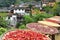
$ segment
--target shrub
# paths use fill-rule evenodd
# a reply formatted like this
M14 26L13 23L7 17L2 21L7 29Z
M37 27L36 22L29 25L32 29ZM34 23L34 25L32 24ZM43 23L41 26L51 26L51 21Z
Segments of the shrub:
M29 23L34 22L33 18L28 15L25 15L24 18L24 24L25 24Z
M7 23L1 16L0 18L0 26L3 27L7 27Z
M26 29L26 25L23 24L19 26L19 29Z
M23 24L31 23L32 22L36 22L40 20L44 20L42 19L52 17L54 16L52 14L44 13L37 13L33 15L32 16L32 17L28 15L26 15L24 16L24 20Z
M56 4L52 9L52 13L55 15L60 16L60 5L58 4Z
M0 35L1 35L7 31L7 29L6 28L2 28L1 26L0 31Z
M42 13L38 13L34 15L33 14L33 18L35 22L40 21L38 20L43 20L45 18L53 17L53 15L52 14Z

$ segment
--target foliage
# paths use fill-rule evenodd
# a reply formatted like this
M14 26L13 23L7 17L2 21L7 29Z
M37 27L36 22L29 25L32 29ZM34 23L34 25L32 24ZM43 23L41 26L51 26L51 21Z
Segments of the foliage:
M32 16L32 12L31 8L32 10L32 5L31 4L29 5L30 11L30 16Z
M24 18L24 24L31 23L32 22L36 22L40 20L43 20L45 18L53 17L53 14L41 13L36 13L38 14L33 14L32 17L28 15L25 15Z
M1 35L7 31L7 29L6 28L2 28L1 26L0 31L0 35Z
M35 13L40 13L40 9L36 8L34 10Z
M17 1L15 0L0 0L0 7L6 7L10 6L10 5L15 3Z
M42 0L40 0L33 0L37 2L40 1Z
M24 2L30 2L34 0L32 0L20 0Z
M42 0L16 0L16 3L14 4L18 4L28 2L36 1L37 2Z
M26 29L26 25L23 24L19 26L19 29Z
M20 4L21 0L16 0L15 4Z
M45 6L47 7L43 7L43 10L47 12L48 14L49 12L52 8L51 6Z
M34 20L34 19L29 16L30 15L25 15L24 18L24 24L30 23L35 21Z
M52 9L52 13L55 15L58 15L59 17L60 13L60 4L58 3L56 3Z
M4 17L0 17L0 26L3 27L7 27L7 22L2 18Z
M33 5L30 4L29 7L31 9Z
M54 4L56 5L52 6L54 7L48 6L42 8L48 13L50 13L54 15L58 15L59 17L60 13L60 2L58 2Z
M60 2L57 2L58 5L60 5Z
M33 18L35 21L36 22L40 20L44 20L42 19L47 18L54 16L52 14L42 13L38 13L34 15L33 14Z

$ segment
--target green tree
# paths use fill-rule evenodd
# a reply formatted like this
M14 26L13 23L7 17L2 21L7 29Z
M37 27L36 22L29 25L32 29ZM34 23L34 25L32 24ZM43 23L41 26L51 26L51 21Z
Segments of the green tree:
M31 4L29 5L30 11L30 16L32 16L32 12L31 8L32 10L32 5Z
M20 4L21 0L16 0L15 4Z
M30 23L35 21L34 20L33 17L32 19L30 15L24 15L24 24Z
M52 14L42 13L37 13L35 14L34 14L32 18L33 18L35 22L40 21L38 20L42 21L43 19L53 17L53 15Z
M52 8L51 6L45 6L47 7L43 7L43 10L47 12L48 14Z
M11 4L15 4L16 0L0 0L0 7L7 7L11 5Z
M35 0L33 1L37 1L37 2L42 0Z
M6 32L7 32L7 29L2 27L0 27L0 36Z
M55 3L57 4L52 8L52 12L54 15L58 15L59 17L60 13L60 4L59 3Z

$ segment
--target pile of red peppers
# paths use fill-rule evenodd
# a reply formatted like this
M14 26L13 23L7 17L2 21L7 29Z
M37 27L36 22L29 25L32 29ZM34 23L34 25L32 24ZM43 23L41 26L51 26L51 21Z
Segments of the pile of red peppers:
M29 31L27 30L15 30L13 31L7 32L3 37L2 39L5 40L49 40L49 38L47 36L40 33L34 32L30 30Z

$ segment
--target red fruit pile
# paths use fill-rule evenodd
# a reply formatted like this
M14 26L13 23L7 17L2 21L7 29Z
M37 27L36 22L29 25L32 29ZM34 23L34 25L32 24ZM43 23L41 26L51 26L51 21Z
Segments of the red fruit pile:
M49 40L49 38L42 34L35 32L34 32L30 30L29 31L23 30L14 30L16 31L11 31L5 34L2 39L5 40Z

